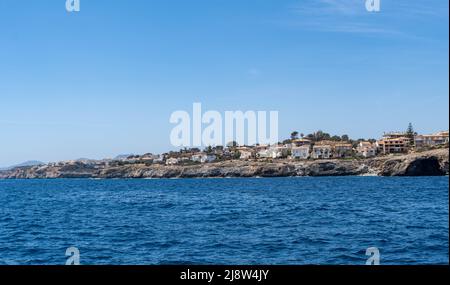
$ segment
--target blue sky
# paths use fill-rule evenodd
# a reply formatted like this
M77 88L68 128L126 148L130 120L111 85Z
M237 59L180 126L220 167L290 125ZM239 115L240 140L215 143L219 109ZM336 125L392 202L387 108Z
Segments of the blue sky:
M307 134L319 129L335 134L347 134L353 137L379 137L384 131L404 130L411 121L417 131L425 133L448 129L449 108L448 29L448 0L415 1L407 0L382 0L380 13L367 13L363 0L305 0L301 1L265 0L126 0L82 0L80 13L66 13L65 0L0 0L0 167L28 160L54 161L84 157L102 158L124 153L162 152L171 149L169 134L174 125L169 124L170 113L177 110L190 111L194 102L201 102L205 110L279 110L279 137L287 137L293 129Z

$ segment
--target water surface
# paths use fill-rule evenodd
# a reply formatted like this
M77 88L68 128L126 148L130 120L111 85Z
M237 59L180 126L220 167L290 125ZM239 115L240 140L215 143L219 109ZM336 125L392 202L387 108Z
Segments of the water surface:
M81 264L358 264L364 264L367 258L364 251L369 247L378 247L381 253L381 264L448 264L448 177L421 177L415 178L385 177L299 177L301 178L223 179L112 180L69 179L53 180L0 180L0 264L65 264L65 249L73 245L81 251Z

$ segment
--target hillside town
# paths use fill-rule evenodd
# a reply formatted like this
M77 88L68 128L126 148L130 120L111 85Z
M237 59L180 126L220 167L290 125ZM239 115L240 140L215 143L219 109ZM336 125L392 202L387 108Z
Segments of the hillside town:
M392 156L424 151L439 148L448 148L449 142L449 131L442 131L431 134L420 134L414 133L411 124L406 132L385 132L379 140L371 139L367 140L363 139L353 140L346 135L340 136L333 136L320 130L306 136L297 132L292 132L291 137L275 145L255 145L251 146L239 145L235 142L231 142L225 146L209 146L202 150L198 148L186 148L161 154L127 155L120 156L113 159L95 160L86 159L73 161L67 161L48 164L52 166L65 165L72 163L79 162L89 165L123 166L129 164L137 164L192 165L232 160L251 161L263 161L271 162L277 160L310 160L333 159L353 159L370 158L380 156Z

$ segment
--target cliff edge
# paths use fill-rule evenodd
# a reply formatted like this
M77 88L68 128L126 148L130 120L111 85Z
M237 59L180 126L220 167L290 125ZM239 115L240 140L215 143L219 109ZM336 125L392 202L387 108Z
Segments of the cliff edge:
M94 165L82 162L60 163L56 165L47 165L23 167L18 167L10 170L0 171L0 179L34 179L57 178L186 178L219 177L278 177L301 176L348 176L352 175L395 176L436 176L449 175L449 149L438 149L424 152L393 156L387 156L365 159L341 159L296 161L292 160L275 160L271 162L234 160L193 165L177 165L169 166L158 164L132 164L119 166L99 165Z

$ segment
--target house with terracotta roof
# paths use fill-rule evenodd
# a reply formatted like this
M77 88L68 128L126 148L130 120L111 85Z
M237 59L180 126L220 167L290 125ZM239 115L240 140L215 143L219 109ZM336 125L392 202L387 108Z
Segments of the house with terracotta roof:
M389 138L385 137L380 140L376 143L378 151L383 154L405 153L408 152L411 146L411 139L406 137L395 137Z
M300 146L296 146L291 148L291 153L290 158L293 159L308 159L310 156L310 146L308 145L304 145Z
M353 153L353 147L351 143L345 142L335 142L332 144L333 150L333 157L338 158L340 158L351 157Z
M377 148L375 144L371 142L367 141L360 141L356 149L358 154L359 155L366 158L368 157L372 157L376 156L377 150Z
M172 158L168 158L166 161L166 165L174 165L179 163L179 159L177 158L171 157Z
M215 154L209 154L202 152L200 153L192 154L191 159L194 162L198 162L202 163L211 162L215 161L217 157L216 156Z
M248 147L238 147L237 150L238 151L240 155L239 158L242 160L247 160L255 157L255 152L252 148Z
M327 159L332 157L333 149L332 145L330 144L320 143L314 145L312 150L311 157L315 159Z
M273 159L280 158L286 158L288 154L288 147L281 145L273 145L268 148L264 148L258 151L256 155L259 158L269 158Z
M449 132L447 131L441 131L443 132L438 132L433 134L425 135L416 135L414 139L414 146L420 148L420 147L431 146L441 145L445 144L449 142Z
M311 144L311 140L303 138L298 138L300 139L296 139L292 140L292 147L297 146L297 147L306 145L310 146Z

